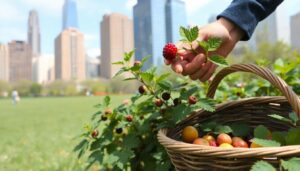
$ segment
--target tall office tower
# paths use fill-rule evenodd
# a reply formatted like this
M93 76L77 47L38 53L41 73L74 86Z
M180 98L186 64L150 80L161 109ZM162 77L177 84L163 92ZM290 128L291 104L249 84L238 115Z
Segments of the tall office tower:
M86 64L86 77L90 79L95 78L99 78L100 74L99 76L100 68L100 60L99 58L91 57L87 56L86 61L87 59Z
M33 68L35 68L37 73L35 82L42 84L44 84L53 81L51 78L51 71L54 67L54 56L52 55L42 55L41 57L35 58L33 60Z
M186 27L187 25L187 20L186 11L185 2L181 0L167 0L166 5L166 30L167 42L177 42L180 40L180 36L179 31L180 26L182 26Z
M9 80L10 82L14 82L25 79L28 80L32 80L32 54L30 45L28 44L24 41L13 41L8 44L9 50L9 66L10 70L9 75Z
M55 77L56 79L65 80L76 80L80 81L85 79L85 58L84 39L84 35L78 30L74 28L69 28L62 31L55 40Z
M300 33L299 35L300 27L300 12L292 16L291 17L290 23L291 35L291 45L300 52Z
M69 28L78 28L77 13L77 9L76 0L65 0L65 2L63 8L63 30Z
M0 44L0 80L7 81L9 81L9 50L7 46L8 45Z
M165 17L166 13L165 12L166 0L138 0L138 3L134 6L133 10L134 22L134 40L136 52L136 57L139 61L143 57L150 55L151 57L145 64L143 69L149 69L152 65L157 66L164 64L163 63L162 50L166 42L166 22Z
M40 42L40 37L41 39L40 33L39 20L37 11L33 10L31 10L29 14L28 23L28 44L31 46L32 52L33 57L38 57L40 55L41 51Z
M125 52L128 52L134 49L133 22L126 16L115 13L111 13L113 14L104 15L101 24L101 57L100 76L106 78L112 78L119 70L121 66L113 65L111 63L122 60Z

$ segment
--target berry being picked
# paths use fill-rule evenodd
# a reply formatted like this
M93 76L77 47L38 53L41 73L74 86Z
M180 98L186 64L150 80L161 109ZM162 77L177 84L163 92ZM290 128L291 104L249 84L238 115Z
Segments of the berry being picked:
M224 143L231 144L232 144L232 140L230 136L228 134L222 133L220 134L219 134L217 138L217 142L219 145Z
M141 61L135 61L134 64L134 66L140 66L141 65Z
M177 48L174 44L170 43L168 43L164 46L163 50L163 54L164 58L168 60L172 60L176 58L177 52Z
M128 115L126 116L125 117L126 121L131 122L133 121L133 116L132 115Z
M188 103L192 105L192 104L196 104L197 100L198 99L194 96L189 96L188 101Z
M144 94L146 91L146 86L145 85L141 85L138 90L140 94Z
M183 129L182 134L182 138L184 142L191 143L197 138L198 138L198 131L195 127L191 126L187 126Z
M101 119L102 121L106 121L107 120L107 116L103 115L102 114Z
M175 98L173 101L174 106L176 106L180 104L181 104L181 100L179 98Z
M202 138L196 138L193 142L193 144L202 145L209 146L209 143L206 139Z
M91 135L93 138L97 138L98 134L99 134L98 130L93 130L93 133L92 131Z
M121 128L116 128L115 130L117 134L121 134L123 131L123 129Z
M243 148L248 148L249 147L246 141L245 142L242 138L238 137L233 137L232 140L232 144L234 147Z
M221 143L223 144L219 145L219 147L224 148L233 148L233 146L231 144L227 143Z
M161 107L163 104L163 100L159 99L155 99L155 102L154 102L157 107Z
M165 101L169 100L171 96L170 93L166 92L165 91L162 95L162 97Z

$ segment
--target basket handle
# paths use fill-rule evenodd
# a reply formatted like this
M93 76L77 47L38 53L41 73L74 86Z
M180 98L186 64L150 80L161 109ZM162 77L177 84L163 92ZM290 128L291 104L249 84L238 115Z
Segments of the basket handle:
M215 94L217 88L222 79L226 76L230 74L238 71L241 72L246 72L255 74L268 81L282 92L282 93L287 99L290 104L294 110L298 115L300 118L300 100L297 95L281 78L272 73L272 71L267 68L260 67L256 65L252 64L236 64L229 67L224 68L219 72L216 75L209 86L207 96L209 98L213 98Z

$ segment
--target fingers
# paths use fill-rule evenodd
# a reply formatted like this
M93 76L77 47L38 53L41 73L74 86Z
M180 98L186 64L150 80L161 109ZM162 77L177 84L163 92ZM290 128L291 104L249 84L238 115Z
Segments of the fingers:
M204 73L204 74L199 77L199 79L201 82L205 82L205 81L209 80L215 71L217 67L216 65L210 62L206 64L210 66L207 67L207 69Z
M191 62L186 64L183 68L183 75L190 75L201 69L203 62L204 64L205 58L204 54L200 54L198 55L194 58L193 59Z

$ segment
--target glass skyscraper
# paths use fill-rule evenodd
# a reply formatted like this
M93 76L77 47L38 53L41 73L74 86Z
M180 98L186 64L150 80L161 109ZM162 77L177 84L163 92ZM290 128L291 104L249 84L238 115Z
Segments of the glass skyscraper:
M187 25L187 20L185 4L186 3L181 0L167 0L166 7L166 28L167 42L177 42L180 40L180 36L179 31L180 26L182 26L186 27Z
M134 34L136 54L135 56L137 60L141 60L141 58L147 56L151 56L147 63L145 63L143 70L150 68L152 66L158 66L163 64L162 50L166 42L176 42L179 38L179 26L186 26L186 16L185 5L183 1L177 0L138 0L138 3L134 6L133 10L134 22Z
M41 39L40 33L39 20L37 11L33 10L31 10L29 14L28 23L28 42L31 47L33 56L35 57L39 56L41 52L40 43L40 37Z
M78 28L77 13L77 9L76 0L65 0L65 2L63 8L63 30L69 28Z

